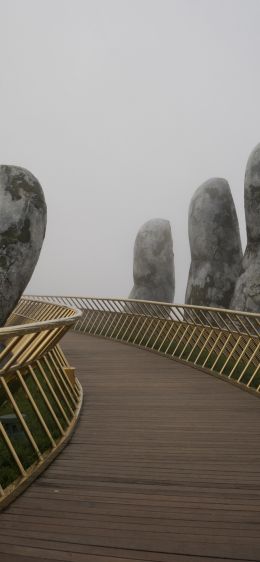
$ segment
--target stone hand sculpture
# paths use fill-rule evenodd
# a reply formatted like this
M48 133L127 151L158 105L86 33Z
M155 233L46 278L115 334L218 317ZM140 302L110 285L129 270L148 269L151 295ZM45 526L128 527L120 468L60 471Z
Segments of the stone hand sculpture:
M247 244L242 263L241 272L236 284L233 298L231 304L231 309L259 313L260 311L260 144L258 144L250 155L247 164L245 176L244 199L247 235Z
M201 185L195 192L190 203L189 214L189 238L191 254L191 262L185 300L186 304L213 307L229 308L235 285L239 275L242 253L238 220L229 184L224 178L212 178Z
M3 325L17 303L28 283L32 275L40 253L45 234L47 211L43 191L37 179L27 170L17 166L0 165L0 172L0 325Z
M166 302L173 302L175 289L174 266L173 244L170 224L168 220L160 219L151 219L144 224L140 229L135 240L134 251L134 263L133 268L134 286L129 296L130 299L136 299Z

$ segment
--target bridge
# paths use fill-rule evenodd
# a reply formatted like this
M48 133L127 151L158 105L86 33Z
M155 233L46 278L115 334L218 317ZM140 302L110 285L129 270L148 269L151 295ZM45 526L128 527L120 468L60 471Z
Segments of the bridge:
M157 562L260 561L260 491L259 487L260 355L260 315L208 308L116 299L43 296L22 298L5 327L0 330L0 475L1 479L0 498L0 562L30 562L46 560L106 562L152 561Z

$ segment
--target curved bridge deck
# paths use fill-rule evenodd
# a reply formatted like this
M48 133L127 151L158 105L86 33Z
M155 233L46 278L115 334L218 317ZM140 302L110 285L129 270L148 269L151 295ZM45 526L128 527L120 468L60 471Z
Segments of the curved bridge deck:
M192 368L140 349L97 338L72 333L65 337L63 346L84 387L85 399L79 423L69 445L39 479L0 515L0 562L29 562L48 560L87 562L127 562L136 561L173 562L232 560L260 560L260 439L260 401L255 397L231 385Z

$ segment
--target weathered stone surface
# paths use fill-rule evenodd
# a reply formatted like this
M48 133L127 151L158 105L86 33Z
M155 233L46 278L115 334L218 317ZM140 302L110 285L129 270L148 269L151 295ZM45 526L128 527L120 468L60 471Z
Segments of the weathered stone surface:
M173 302L175 289L173 244L170 224L168 220L160 219L151 219L144 224L140 229L135 240L133 273L134 281L134 286L128 298L165 302Z
M247 164L245 176L244 201L247 233L247 244L241 267L241 273L236 285L233 298L231 304L232 309L260 313L260 143L254 149L250 155Z
M189 214L189 236L191 255L191 261L185 303L202 306L228 308L234 291L235 284L239 275L242 253L238 221L236 212L229 184L224 178L212 178L201 185L195 192L190 203Z
M47 211L43 191L37 179L28 171L20 167L3 165L0 168L0 326L4 323L14 308L27 285L32 275L40 253L45 234Z

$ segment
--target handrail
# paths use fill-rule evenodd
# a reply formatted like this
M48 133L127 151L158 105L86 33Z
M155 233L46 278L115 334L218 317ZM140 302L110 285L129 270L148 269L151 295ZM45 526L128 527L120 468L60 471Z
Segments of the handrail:
M31 301L28 297L24 297L19 302L17 306L6 322L6 326L0 329L0 340L4 337L19 333L21 335L32 332L38 332L44 329L54 328L60 325L62 320L62 325L72 326L78 318L80 318L82 314L80 310L67 308L58 304L54 304L52 308L48 309L48 314L54 316L47 319L45 315L43 320L36 322L33 320L37 320L37 316L38 306L36 311L27 305L37 302L38 304L45 305L45 301L39 299ZM23 318L23 324L18 324L17 322L19 318ZM57 312L62 315L57 316ZM24 313L26 308L27 314ZM57 317L54 317L55 313Z
M132 299L65 296L40 296L46 302L58 303L82 310L82 317L74 324L74 330L89 334L116 340L146 348L167 355L168 357L184 361L199 368L224 377L228 380L259 395L260 389L260 314L190 305L179 305Z
M30 298L24 297L19 302L4 327L0 328L0 508L8 503L28 485L53 459L64 446L71 434L76 423L82 402L82 388L59 345L60 338L80 319L82 312L72 307Z

